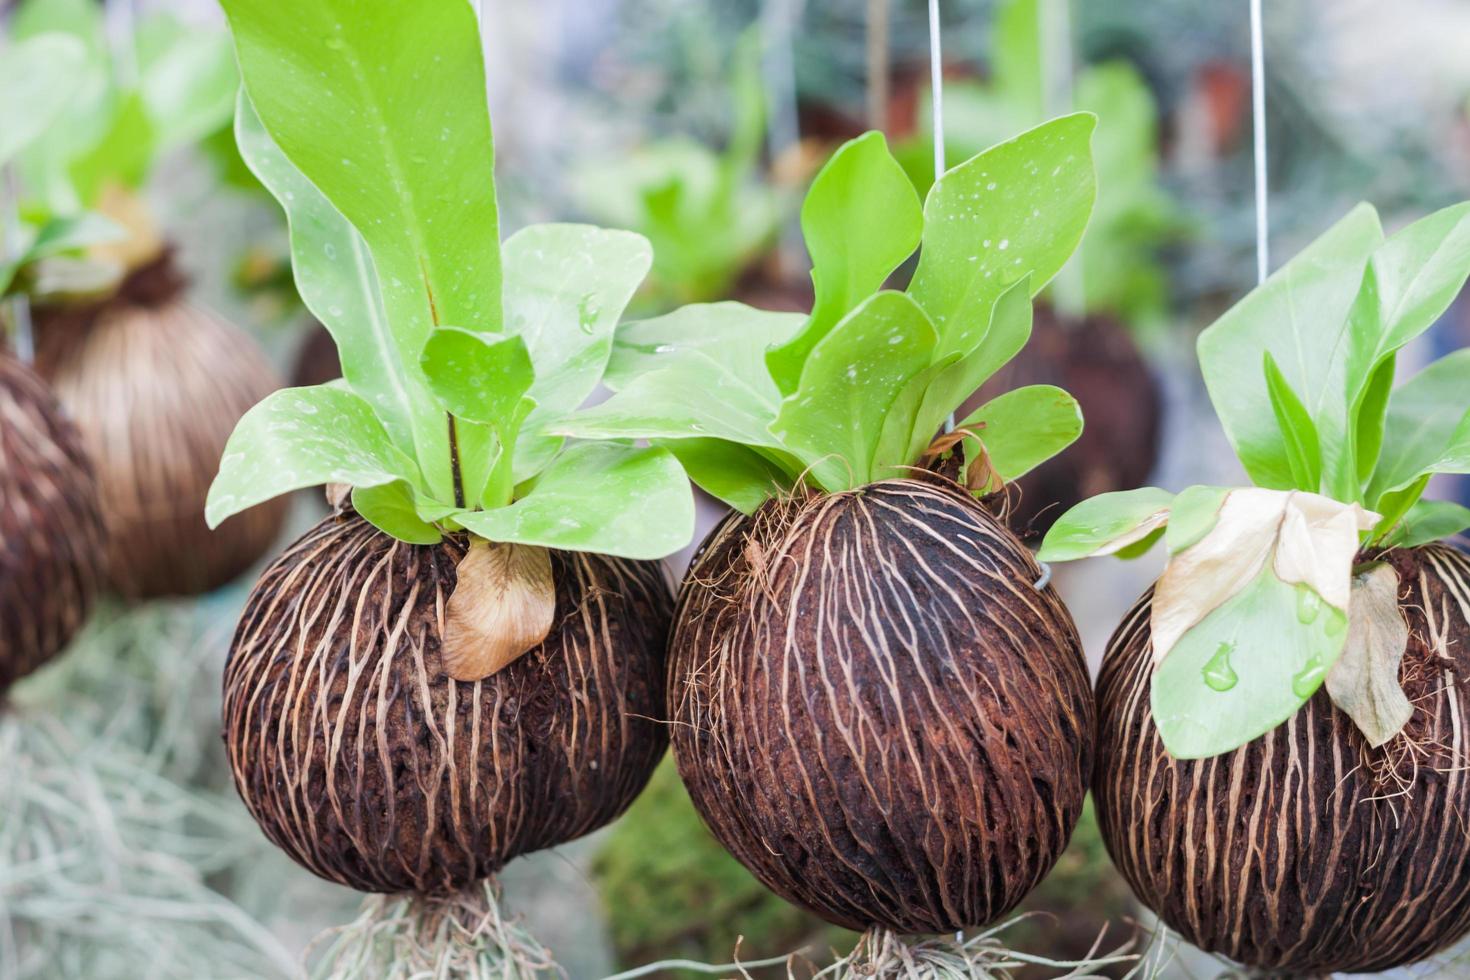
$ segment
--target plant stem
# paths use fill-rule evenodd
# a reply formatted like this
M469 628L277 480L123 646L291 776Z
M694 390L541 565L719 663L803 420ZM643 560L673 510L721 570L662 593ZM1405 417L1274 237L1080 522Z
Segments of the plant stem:
M466 504L457 437L456 418L450 413L446 413L448 428L448 436L454 497L456 507L464 508Z

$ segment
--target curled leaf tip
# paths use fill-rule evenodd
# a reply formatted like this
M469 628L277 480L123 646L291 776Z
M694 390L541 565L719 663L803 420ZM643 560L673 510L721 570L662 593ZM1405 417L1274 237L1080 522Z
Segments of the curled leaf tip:
M446 672L457 681L474 682L491 676L543 642L553 627L556 595L548 550L538 547L474 539L458 566L456 587L447 604L441 654Z

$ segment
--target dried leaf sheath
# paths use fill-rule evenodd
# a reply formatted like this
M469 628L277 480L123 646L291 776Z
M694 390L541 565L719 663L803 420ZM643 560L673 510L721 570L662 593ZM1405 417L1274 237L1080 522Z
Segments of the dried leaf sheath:
M687 578L678 609L670 666L672 737L679 768L696 806L721 842L775 892L844 926L930 933L987 923L1008 911L1041 880L1063 850L1078 817L1091 769L1093 718L1091 694L1075 628L1054 592L1031 587L1040 572L1024 548L969 496L951 483L898 479L846 493L770 501L751 517L733 516L710 535Z
M0 353L0 692L59 652L82 624L91 607L102 577L105 539L94 474L75 427L62 414L53 395L31 371L7 355Z
M493 873L515 856L579 837L616 817L642 788L663 752L664 647L672 601L659 564L553 551L556 621L547 641L483 682L449 681L439 658L445 611L466 544L454 538L428 548L395 541L350 512L323 520L267 569L247 603L225 671L225 737L237 788L268 836L302 864L323 877L364 891L448 894Z
M1410 642L1398 676L1415 708L1404 734L1373 750L1350 718L1321 689L1287 723L1231 753L1200 761L1177 761L1166 754L1149 714L1149 593L1142 598L1114 635L1098 683L1100 738L1095 792L1101 826L1112 857L1142 901L1191 942L1241 962L1297 975L1377 971L1428 956L1470 930L1470 694L1463 681L1470 668L1470 559L1446 547L1433 546L1386 555L1400 576L1400 607L1410 627Z

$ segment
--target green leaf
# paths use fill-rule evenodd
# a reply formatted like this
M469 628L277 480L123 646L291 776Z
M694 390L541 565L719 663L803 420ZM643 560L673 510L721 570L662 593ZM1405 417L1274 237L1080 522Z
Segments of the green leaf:
M85 78L87 49L77 38L61 33L49 33L12 43L0 61L0 167L6 165L24 148L47 130L75 98Z
M486 511L457 513L454 518L468 530L490 540L604 554L636 559L658 559L688 544L694 529L694 504L688 481L674 456L662 448L639 449L611 444L580 444L567 449L537 478L530 490L509 506Z
M1085 112L1055 119L990 149L950 170L931 189L924 207L925 225L921 258L910 291L939 330L942 350L953 350L953 338L975 321L988 322L993 304L1008 286L1030 274L1033 293L1042 289L1073 253L1086 227L1097 193L1089 142L1096 118Z
M1029 277L1023 277L999 296L991 309L982 335L977 339L966 335L970 331L963 331L950 338L952 348L960 354L960 359L942 370L926 387L912 425L912 431L903 462L912 463L924 450L946 418L950 415L1023 348L1031 335L1033 320Z
M801 224L813 267L812 275L816 296L813 312L804 329L790 342L770 352L767 359L770 372L784 397L797 390L805 361L815 346L851 311L880 288L897 267L918 248L926 217L912 184L890 152L883 134L872 131L841 146L815 178L802 207Z
M1419 546L1455 536L1470 528L1470 509L1449 501L1435 501L1418 500L1383 539L1384 546L1406 548Z
M793 486L793 477L781 468L749 447L717 439L680 439L661 441L657 443L673 453L691 480L706 492L743 513L751 514L768 498Z
M1006 482L1014 481L1063 450L1079 437L1083 428L1083 417L1075 399L1061 388L1048 385L1033 385L1012 390L990 400L961 422L957 428L977 430L979 440L967 438L965 444L967 463L975 457L982 443L994 471Z
M805 364L797 391L782 402L779 414L769 428L782 444L810 467L812 479L823 488L834 492L870 483L886 415L905 385L932 362L937 338L933 325L914 301L903 293L879 292L862 303L814 347Z
M537 374L530 395L538 405L526 423L528 437L519 442L515 481L527 479L553 456L561 440L544 436L545 429L581 405L593 391L608 362L618 320L650 267L651 255L647 241L637 234L572 224L533 225L514 234L504 245L505 285L504 289L505 333L523 337Z
M214 529L226 518L254 505L293 490L329 483L344 483L354 487L368 487L400 481L417 485L419 477L413 462L394 446L367 402L341 386L327 385L283 390L272 393L245 414L226 443L218 474L211 485L206 504L206 521Z
M107 131L87 152L71 162L68 172L79 200L89 206L95 203L105 187L114 184L127 188L136 188L142 185L153 160L157 145L155 132L141 96L136 92L122 97Z
M1311 417L1285 378L1270 351L1263 351L1263 372L1266 380L1268 395L1287 454L1295 488L1314 493L1319 492L1322 472L1322 456L1316 428Z
M141 92L161 150L192 145L229 124L235 108L239 83L232 46L226 32L184 30L170 43L141 65Z
M515 413L517 407L532 385L534 374L525 339L519 335L507 337L480 333L455 327L442 327L431 333L419 360L432 392L444 410L461 419L503 426Z
M1155 528L1144 537L1115 551L1114 556L1122 560L1134 560L1143 556L1149 552L1165 534L1168 526Z
M612 353L602 383L617 392L638 375L664 368L691 350L707 354L751 390L767 396L773 406L781 397L767 370L765 356L770 347L786 342L800 329L806 318L799 314L762 310L734 302L687 305L666 315L622 324L617 330Z
M429 393L417 361L422 344L413 326L391 319L383 304L376 267L364 239L305 176L286 158L267 133L242 90L236 116L236 137L245 163L285 210L289 224L293 271L296 287L307 308L330 331L337 348L344 376L354 391L368 402L396 445L415 459L436 464L450 457L444 415ZM447 500L450 496L446 470L440 489Z
M1114 553L1148 537L1168 520L1174 495L1157 488L1146 487L1133 490L1101 494L1077 504L1061 516L1047 533L1037 554L1038 559L1047 562L1058 562Z
M1367 493L1371 509L1384 514L1383 498L1392 491L1406 488L1428 474L1470 472L1470 348L1440 358L1391 393L1385 425L1384 445Z
M415 356L435 325L448 324L498 331L501 327L501 269L492 144L480 40L473 9L467 3L388 0L366 5L355 0L321 0L284 11L278 0L222 0L234 35L243 82L258 114L277 146L364 237L375 260L387 316ZM442 459L419 458L436 498L451 493L448 454Z
M118 224L94 212L82 212L77 214L51 218L37 230L21 225L21 239L15 252L0 263L0 296L5 295L20 271L36 262L88 246L116 241L126 234Z
M1221 508L1231 488L1197 485L1188 487L1174 497L1165 536L1166 546L1171 554L1176 554L1197 543L1213 529L1218 520Z
M1218 418L1243 465L1257 487L1286 490L1295 486L1287 449L1282 440L1261 365L1263 352L1269 351L1316 425L1323 461L1323 472L1333 492L1352 500L1356 488L1338 486L1347 470L1348 407L1344 397L1348 317L1370 256L1383 240L1376 212L1361 204L1202 332L1198 342L1199 362Z
M1169 754L1182 759L1206 758L1232 750L1275 728L1296 712L1318 688L1345 645L1347 618L1344 612L1321 601L1308 587L1281 582L1269 560L1247 587L1224 602L1183 635L1157 667L1150 686L1153 718Z
M416 513L414 492L405 482L397 481L374 486L354 487L351 494L352 506L361 517L388 535L411 544L426 545L438 544L442 536L438 528L423 519Z
M1395 378L1397 359L1395 354L1389 353L1378 365L1357 399L1353 421L1353 456L1356 461L1356 478L1359 486L1366 485L1377 465L1383 442L1388 404Z

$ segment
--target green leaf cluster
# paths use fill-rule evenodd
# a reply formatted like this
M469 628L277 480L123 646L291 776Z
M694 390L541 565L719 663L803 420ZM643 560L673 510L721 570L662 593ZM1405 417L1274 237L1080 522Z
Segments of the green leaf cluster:
M1089 140L1096 120L1089 114L1072 114L1047 123L974 156L945 173L922 203L880 133L865 134L840 148L816 177L801 209L802 228L811 260L816 303L808 316L761 311L730 302L692 306L664 317L628 324L619 331L606 382L616 393L609 401L571 416L557 431L585 437L646 439L675 452L696 484L747 513L768 496L804 482L832 493L906 473L926 450L948 415L1023 346L1031 330L1031 298L1067 261L1085 229L1096 194ZM972 455L984 451L992 473L1011 480L1068 445L1081 431L1080 413L1070 396L1046 385L1009 392L961 421ZM904 291L884 287L921 245L917 269Z
M1117 315L1136 333L1151 338L1163 330L1168 309L1168 276L1160 260L1160 249L1189 231L1183 211L1163 188L1159 174L1158 109L1145 80L1129 62L1116 60L1082 68L1075 80L1071 107L1095 113L1100 121L1092 142L1100 193L1092 220L1069 273L1081 282L1082 313L1101 312ZM999 6L994 25L990 74L986 80L947 81L944 92L945 143L947 159L962 159L1046 118L1040 0L1005 0ZM895 153L922 193L935 180L931 133L925 131L895 148Z
M37 197L37 205L53 215L69 216L94 206L106 188L116 186L130 190L143 186L161 153L200 142L229 126L238 80L228 38L222 31L186 25L169 13L153 14L138 23L128 56L115 57L105 38L102 7L90 0L24 0L10 23L10 36L18 42L45 37L66 37L71 45L64 77L50 92L68 91L65 109L34 134L16 161L25 189ZM49 77L60 77L57 65L40 69ZM32 104L27 110L35 120L43 110ZM6 125L7 133L21 132Z
M235 125L242 158L288 214L296 288L338 344L344 379L325 386L278 391L246 414L228 443L206 507L211 526L255 503L291 490L326 483L349 484L356 511L385 532L412 543L432 544L446 531L469 530L487 539L640 558L662 557L687 543L693 527L692 494L675 458L665 449L636 447L626 440L568 446L552 427L589 397L608 364L617 320L650 266L649 244L638 235L578 225L533 225L500 242L482 52L473 10L460 0L325 0L302 7L280 0L225 0L244 83Z
M760 179L758 171L765 121L765 99L761 77L759 37L752 31L744 36L737 48L730 84L733 101L733 120L727 144L719 151L685 136L651 141L613 160L601 153L573 169L572 190L579 208L598 223L637 231L650 241L654 255L652 270L639 295L639 306L658 313L677 305L725 298L741 273L773 242L789 211L785 195Z

